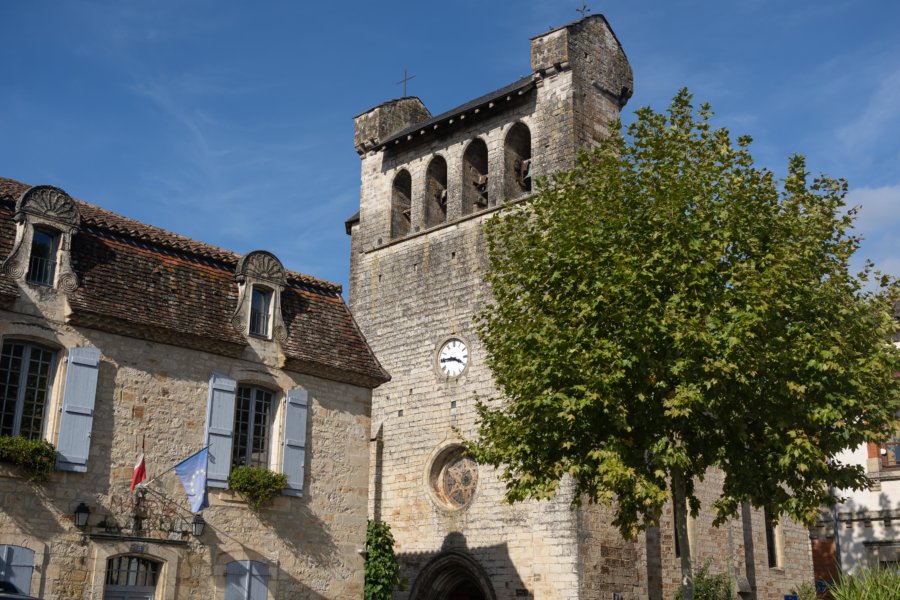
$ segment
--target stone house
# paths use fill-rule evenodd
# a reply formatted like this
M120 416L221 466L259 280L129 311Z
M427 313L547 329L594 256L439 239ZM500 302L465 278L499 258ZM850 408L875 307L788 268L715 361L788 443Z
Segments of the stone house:
M367 493L371 390L388 379L346 308L338 285L286 270L274 255L260 250L243 256L140 223L72 198L61 189L0 179L0 435L48 440L57 448L57 461L48 483L32 483L14 466L0 463L0 577L43 599L209 599L358 598L362 596ZM227 487L229 472L236 465L261 466L288 476L283 494L256 511ZM198 532L179 478L166 470L207 445L210 453L208 468L209 506L202 514L206 526ZM129 491L134 465L143 447L150 483L138 499Z
M406 97L386 102L355 117L354 145L361 159L360 211L345 223L352 242L350 307L377 356L393 379L373 392L373 435L370 515L391 525L408 589L395 595L404 600L466 600L561 599L660 600L672 598L681 579L670 510L658 526L636 540L622 540L607 509L589 505L570 511L571 492L562 491L554 501L506 504L503 485L493 470L475 464L463 454L462 440L475 436L475 400L497 396L472 319L490 299L483 278L486 249L481 225L511 201L528 198L533 178L573 166L578 150L592 148L632 95L632 71L621 45L603 15L593 15L531 38L530 75L434 117L418 98ZM688 523L696 562L733 577L742 598L780 599L798 582L813 581L808 531L787 521L775 526L763 513L746 507L741 517L715 529L708 511ZM712 472L698 492L707 507L716 496L722 479Z

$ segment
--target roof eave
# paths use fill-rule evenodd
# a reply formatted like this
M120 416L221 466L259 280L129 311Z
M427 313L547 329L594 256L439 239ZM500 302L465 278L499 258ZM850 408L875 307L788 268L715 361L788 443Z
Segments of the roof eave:
M372 150L376 152L384 150L389 147L396 147L417 139L421 139L459 121L463 120L469 115L478 115L485 109L491 109L500 102L504 101L508 102L525 94L533 89L536 85L534 76L529 76L512 84L473 101L441 114L425 122L414 125L403 130L377 145Z

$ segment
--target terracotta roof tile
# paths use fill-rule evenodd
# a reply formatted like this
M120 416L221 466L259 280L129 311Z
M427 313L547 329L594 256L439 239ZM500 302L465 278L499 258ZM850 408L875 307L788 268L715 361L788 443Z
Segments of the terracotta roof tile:
M239 299L233 273L240 255L118 215L88 203L76 201L82 218L82 229L72 240L72 266L79 278L79 286L69 297L73 311L72 324L110 330L118 333L234 355L239 355L248 342L231 326L231 317ZM289 369L372 388L389 379L369 348L340 295L341 286L298 273L288 271L288 283L282 295L282 312L289 337L281 344ZM15 200L31 186L0 177L0 260L10 254L16 230L12 218ZM18 283L0 274L0 295L18 294Z

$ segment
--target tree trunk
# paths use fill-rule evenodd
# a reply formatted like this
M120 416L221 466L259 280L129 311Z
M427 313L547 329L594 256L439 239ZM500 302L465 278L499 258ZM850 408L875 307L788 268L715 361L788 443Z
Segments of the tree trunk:
M682 581L683 600L694 600L694 588L690 542L688 537L687 522L687 503L685 495L684 475L679 472L673 472L671 476L675 523L675 530L680 550L680 554Z

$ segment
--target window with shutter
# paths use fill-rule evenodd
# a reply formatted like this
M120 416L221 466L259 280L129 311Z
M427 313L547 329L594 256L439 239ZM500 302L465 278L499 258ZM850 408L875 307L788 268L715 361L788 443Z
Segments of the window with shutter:
M283 471L287 478L287 485L283 493L287 495L302 496L304 483L306 435L308 412L308 394L306 390L299 388L292 388L286 395L286 403L283 448Z
M232 467L242 466L269 467L269 451L271 427L272 401L273 395L271 391L255 386L240 385L237 389L235 404L232 456Z
M209 453L207 476L207 483L209 487L220 488L227 488L232 458L233 430L235 412L235 400L236 384L235 380L221 374L212 374L210 378L209 387L206 426L206 437Z
M32 575L34 566L34 551L24 547L11 545L0 545L0 581L12 583L17 589L26 594L30 592Z
M266 600L268 591L268 566L260 562L248 560L230 562L226 566L226 577L225 600Z
M31 439L39 439L42 435L55 365L55 351L41 346L18 341L7 341L3 345L0 357L0 435L25 437Z
M69 351L60 421L59 434L57 446L57 468L64 471L86 472L89 453L100 360L100 351L96 348L74 348Z

